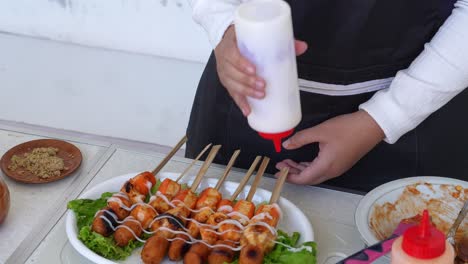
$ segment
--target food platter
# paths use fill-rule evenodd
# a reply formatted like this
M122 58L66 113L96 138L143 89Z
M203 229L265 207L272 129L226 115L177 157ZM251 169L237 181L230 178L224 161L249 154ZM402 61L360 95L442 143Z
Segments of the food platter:
M40 139L38 140L34 140L23 143L16 146L7 151L0 160L0 167L5 175L17 181L28 183L44 183L56 181L64 178L70 175L78 169L82 161L82 155L80 150L74 145L65 141L54 139ZM60 175L46 178L42 178L32 173L25 169L19 168L17 170L13 171L8 168L14 155L18 155L19 156L29 152L36 148L50 147L58 149L57 156L63 160L64 170L60 171Z
M282 197L279 200L279 205L283 213L283 217L279 224L279 229L288 232L286 233L299 232L301 235L299 243L307 241L314 241L314 234L313 229L309 221L302 211L291 202ZM104 264L117 263L141 263L140 256L141 248L135 250L131 256L124 261L114 262L98 255L86 247L78 238L78 233L74 211L69 210L67 214L66 225L66 230L67 236L72 246L84 257L96 263ZM129 174L118 176L99 184L82 194L79 198L85 198L94 199L99 198L102 193L107 192L118 192L121 186L129 179L138 173ZM271 192L260 188L258 188L252 201L256 204L270 200ZM223 185L220 190L223 195L229 195L233 193L238 185L236 182L226 181ZM217 179L206 178L202 180L199 189L203 189L207 187L216 185ZM169 178L175 180L180 175L177 173L163 172L157 175L159 179ZM245 198L250 187L248 185L240 195L239 199ZM195 177L187 177L186 183L191 184ZM164 263L174 263L166 259Z
M428 177L414 177L401 179L384 184L367 193L363 199L359 202L355 215L355 223L362 238L367 245L372 245L390 235L402 219L409 218L421 213L424 209L428 209L431 215L433 221L437 228L446 233L457 216L457 215L463 205L463 201L468 198L468 182L450 178L426 176ZM460 226L459 231L468 229L468 220L465 220Z

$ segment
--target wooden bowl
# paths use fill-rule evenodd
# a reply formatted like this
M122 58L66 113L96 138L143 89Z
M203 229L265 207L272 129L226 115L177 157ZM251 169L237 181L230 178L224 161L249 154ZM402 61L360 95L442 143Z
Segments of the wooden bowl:
M41 139L37 140L29 141L18 145L9 150L5 153L0 161L0 169L9 177L15 180L26 183L46 183L62 179L72 174L81 165L82 159L82 155L79 149L75 145L61 140L51 139ZM60 175L47 178L42 178L24 169L20 168L14 171L8 169L13 155L22 155L33 150L35 148L39 148L42 147L53 147L59 149L57 156L64 160L65 170L61 171Z
M9 191L7 186L1 177L0 178L0 224L3 222L7 215L9 210L10 204L10 198Z

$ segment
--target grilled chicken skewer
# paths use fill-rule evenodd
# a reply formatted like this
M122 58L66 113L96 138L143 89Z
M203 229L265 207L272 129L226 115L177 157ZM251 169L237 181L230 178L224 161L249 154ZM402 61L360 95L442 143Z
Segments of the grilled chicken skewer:
M244 231L240 242L242 248L240 253L239 262L241 264L258 264L263 263L264 256L273 249L276 238L276 231L275 229L281 217L281 211L277 204L281 191L288 173L288 168L286 168L281 171L281 175L277 181L273 192L269 204L261 205L257 210L255 215L251 220L248 227Z
M110 215L107 218L110 222L112 229L116 230L114 236L117 245L122 247L128 245L129 242L139 238L144 231L148 228L149 224L159 213L163 213L169 209L169 205L163 200L164 206L160 206L160 204L154 203L154 196L152 196L153 201L148 204L140 202L135 204L130 208L121 204L113 206L114 211L129 214L122 223L123 224L114 229L113 227L117 225L117 220ZM179 192L181 188L179 183L176 182L169 179L165 179L159 188L158 193L161 197L169 196L173 199L173 192ZM199 155L200 158L210 145L210 143ZM111 200L115 198L110 198L108 201L109 206L112 205ZM117 198L122 199L122 192ZM118 220L122 220L122 218L118 215ZM155 210L159 208L159 212ZM180 180L180 176L178 180Z
M185 226L185 220L196 205L197 200L197 196L195 192L199 185L203 176L204 176L221 146L218 145L213 147L192 184L191 188L180 192L173 200L173 202L177 207L169 209L165 214L158 216L150 225L150 230L156 233L147 240L141 253L141 257L144 263L160 263L166 255L170 243L169 239L173 239L175 236L175 232Z
M187 227L189 236L182 234L177 235L177 239L173 241L172 240L168 253L169 260L176 261L181 260L183 255L190 245L185 242L191 237L197 237L199 234L199 223L205 223L208 219L214 212L218 204L222 198L222 195L219 191L219 189L227 177L239 154L241 150L236 150L232 156L222 176L218 181L216 186L214 188L210 187L206 188L200 195L195 208L197 210L196 213L192 213L192 219L195 221L189 221Z
M156 182L155 176L149 172L143 172L128 180L122 187L120 193L116 193L112 197L108 199L108 205L97 213L93 220L93 222L91 227L93 231L104 236L109 236L113 232L118 220L121 220L127 217L130 213L130 207L136 203L142 203L144 199L152 187Z
M211 244L222 245L227 245L227 247L217 247L208 255L208 263L229 263L233 261L235 256L235 252L232 249L239 241L241 237L241 230L234 224L225 224L219 227L218 232L221 233L220 237L214 236L215 233L210 232L209 236L211 236ZM254 181L245 200L239 200L234 207L233 213L228 214L232 219L237 221L245 227L254 214L255 210L255 204L251 202L258 185L264 173L269 162L269 158L265 157L264 158Z
M187 140L187 136L184 136L171 151L166 156L152 172L144 172L137 175L125 183L118 194L114 194L108 201L108 206L97 212L92 224L92 231L100 234L104 236L108 236L113 232L117 219L122 220L130 214L129 207L136 203L142 202L156 182L156 175L160 171Z
M141 236L143 231L148 228L150 223L158 214L154 208L149 205L145 203L140 203L135 206L132 210L129 216L124 220L122 224L117 227L114 235L114 239L117 245L121 247L127 246L129 242Z
M158 213L163 213L170 209L170 206L168 202L172 200L181 190L181 186L179 182L185 174L203 155L211 146L213 144L209 144L200 152L196 158L187 168L175 181L171 179L167 178L162 182L157 193L150 198L149 204L155 208Z

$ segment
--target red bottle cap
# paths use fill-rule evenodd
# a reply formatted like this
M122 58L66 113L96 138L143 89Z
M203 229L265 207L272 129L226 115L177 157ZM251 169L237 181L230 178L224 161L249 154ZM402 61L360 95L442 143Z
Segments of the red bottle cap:
M440 256L445 252L446 246L446 239L444 234L433 226L430 223L428 210L424 210L422 219L419 225L410 228L404 233L403 238L402 247L405 253L415 258L424 259L429 259L436 258Z
M282 139L287 137L291 135L294 131L294 129L292 129L287 131L278 133L267 133L259 132L259 134L262 138L270 140L272 140L274 144L276 152L280 152L281 151L281 147Z

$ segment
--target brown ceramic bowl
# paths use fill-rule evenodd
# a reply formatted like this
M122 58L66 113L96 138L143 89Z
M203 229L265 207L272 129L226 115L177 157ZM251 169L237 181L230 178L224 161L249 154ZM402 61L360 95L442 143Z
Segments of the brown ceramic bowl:
M40 139L26 142L18 145L12 148L5 153L0 160L0 168L5 174L7 176L17 181L37 184L46 183L56 181L64 178L70 175L78 169L82 161L82 155L80 150L74 145L65 141L54 139ZM53 147L59 149L57 156L63 159L66 169L62 171L61 175L47 178L41 178L26 170L21 168L13 171L8 168L14 155L22 155L33 150L35 148L39 148L42 147Z
M1 177L0 178L0 225L6 217L8 213L10 205L10 198L9 191L7 186Z

